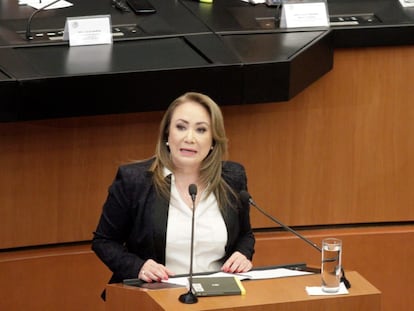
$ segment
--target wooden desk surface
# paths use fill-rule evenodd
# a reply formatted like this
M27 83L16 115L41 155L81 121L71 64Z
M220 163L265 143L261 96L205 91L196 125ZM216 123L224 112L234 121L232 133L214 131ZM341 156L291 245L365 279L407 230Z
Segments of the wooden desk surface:
M244 281L243 283L246 289L246 296L199 297L197 304L182 304L177 298L187 291L183 288L152 290L147 290L120 284L111 284L107 286L107 295L106 310L135 310L138 306L144 310L248 310L252 311L277 310L287 311L300 310L314 311L333 310L337 311L354 310L367 310L372 311L381 310L381 293L357 272L351 271L346 274L352 285L348 295L316 296L308 296L305 290L305 286L320 286L320 274L264 280Z

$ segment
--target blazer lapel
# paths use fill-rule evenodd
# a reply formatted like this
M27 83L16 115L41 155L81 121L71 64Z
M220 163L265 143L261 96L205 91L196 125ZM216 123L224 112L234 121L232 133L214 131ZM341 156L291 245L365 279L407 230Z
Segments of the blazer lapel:
M155 254L160 254L161 258L157 258L160 263L165 264L166 235L169 205L169 201L157 194L153 207L152 220L154 230L153 233L153 243L155 250ZM165 178L168 178L170 182L170 176Z

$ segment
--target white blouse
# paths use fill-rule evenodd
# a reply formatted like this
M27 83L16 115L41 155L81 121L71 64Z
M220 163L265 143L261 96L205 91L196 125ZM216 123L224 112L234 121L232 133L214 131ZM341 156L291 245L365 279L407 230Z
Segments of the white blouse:
M225 255L225 246L227 242L227 231L225 223L219 208L214 194L210 194L207 198L203 193L199 193L202 197L195 209L194 230L194 246L193 269L194 273L220 270L222 264L219 260ZM183 201L176 188L174 174L171 177L171 192L168 219L167 227L166 250L166 267L176 274L188 274L190 266L191 234L192 210Z

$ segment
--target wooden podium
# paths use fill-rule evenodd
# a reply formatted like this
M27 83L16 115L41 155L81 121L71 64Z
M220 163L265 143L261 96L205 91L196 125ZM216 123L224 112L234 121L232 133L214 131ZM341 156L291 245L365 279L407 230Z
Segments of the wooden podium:
M243 296L231 296L199 297L198 302L194 304L183 304L177 299L180 295L186 292L186 288L175 288L151 290L119 284L109 284L106 288L106 311L153 310L169 310L173 311L198 310L236 310L263 311L267 310L280 311L296 311L300 310L313 311L341 311L358 310L381 311L381 293L357 272L352 271L345 273L352 286L349 290L349 294L345 295L319 296L309 296L305 290L305 286L320 286L320 275L318 274L272 279L243 281L247 294Z

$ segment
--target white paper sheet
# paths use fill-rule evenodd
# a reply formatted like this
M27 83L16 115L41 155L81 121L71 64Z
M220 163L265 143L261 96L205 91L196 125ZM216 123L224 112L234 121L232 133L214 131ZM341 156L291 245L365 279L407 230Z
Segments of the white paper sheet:
M404 7L414 7L414 1L412 0L399 0L400 4Z
M244 280L249 280L268 279L286 277L303 275L312 274L312 272L293 270L285 268L275 268L277 269L254 270L244 273L233 274L229 273L221 272L211 273L213 274L202 275L202 277L235 276L239 279L243 281ZM170 280L162 281L167 283L176 284L188 287L188 276L183 277L172 277L168 279Z
M41 8L53 2L55 0L20 0L18 5L27 5L37 9ZM73 4L65 0L62 0L44 9L46 10L62 8L73 6Z
M332 293L324 292L320 286L312 286L314 287L308 286L305 288L309 296L321 296L340 295L349 294L349 293L346 287L342 281L340 284L339 291L334 293Z

